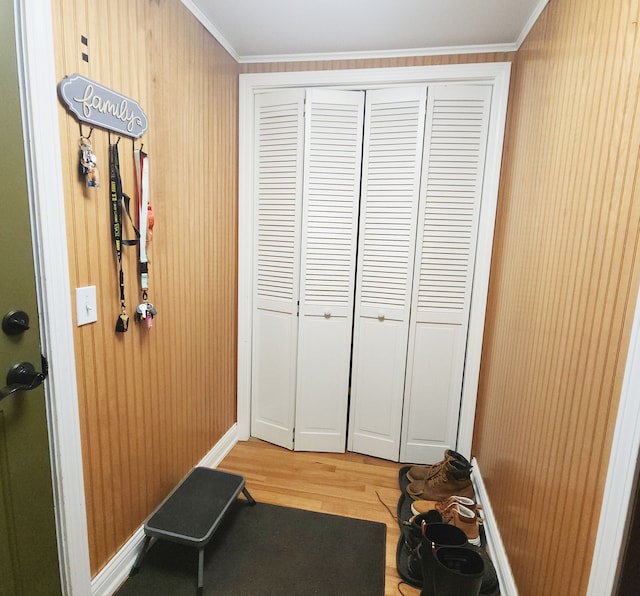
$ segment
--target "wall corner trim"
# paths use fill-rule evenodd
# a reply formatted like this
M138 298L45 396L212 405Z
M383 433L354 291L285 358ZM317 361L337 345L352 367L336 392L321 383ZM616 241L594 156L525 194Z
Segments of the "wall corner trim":
M539 0L538 4L537 4L523 28L515 44L517 50L518 50L526 38L547 5L550 0Z
M144 533L143 526L140 526L123 546L91 582L91 596L111 596L127 578L144 540ZM238 441L238 431L237 424L234 424L202 459L195 465L213 468L217 467Z
M240 58L230 43L208 17L192 0L181 0L182 3L204 27L220 44L230 55L236 62L240 62Z
M496 569L500 587L500 593L504 596L518 596L518 590L511 569L506 552L490 502L489 496L483 481L477 460L473 457L472 462L473 469L472 476L472 481L476 495L476 499L482 506L481 514L489 552Z

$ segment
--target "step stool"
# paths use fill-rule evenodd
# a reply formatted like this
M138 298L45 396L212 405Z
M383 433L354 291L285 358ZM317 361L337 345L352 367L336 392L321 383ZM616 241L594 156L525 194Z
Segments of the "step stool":
M145 541L129 575L135 575L139 569L152 538L170 541L194 547L199 550L198 574L198 585L197 594L201 595L203 591L204 557L204 550L232 504L242 491L249 505L255 505L255 501L246 489L244 476L203 467L195 467L157 508L144 524Z

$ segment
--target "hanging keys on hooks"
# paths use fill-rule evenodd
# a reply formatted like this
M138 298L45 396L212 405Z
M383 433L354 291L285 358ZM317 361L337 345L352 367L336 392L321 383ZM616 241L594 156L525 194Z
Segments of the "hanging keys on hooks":
M87 187L94 187L96 188L100 186L99 175L99 171L97 167L97 159L92 150L92 146L89 137L80 136L80 171L85 177Z
M156 316L157 312L153 304L147 302L143 302L137 307L136 312L136 320L146 323L147 327L150 328L153 323L153 318Z

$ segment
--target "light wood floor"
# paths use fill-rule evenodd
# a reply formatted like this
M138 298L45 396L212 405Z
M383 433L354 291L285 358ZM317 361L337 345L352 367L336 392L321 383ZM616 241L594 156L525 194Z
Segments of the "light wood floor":
M258 440L252 439L237 444L218 467L223 470L239 473L245 477L248 490L257 501L385 523L387 527L386 552L385 596L418 596L420 591L402 582L396 571L395 554L399 533L398 525L394 518L400 493L398 482L398 470L402 465L355 453L337 454L294 452ZM383 504L391 510L392 515Z

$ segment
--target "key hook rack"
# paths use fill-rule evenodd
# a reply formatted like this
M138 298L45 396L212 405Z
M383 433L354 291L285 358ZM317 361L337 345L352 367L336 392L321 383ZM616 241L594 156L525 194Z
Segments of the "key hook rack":
M143 135L149 126L147 116L138 102L79 74L74 74L64 78L58 85L59 98L80 123L84 123L101 128L114 133L136 139Z

